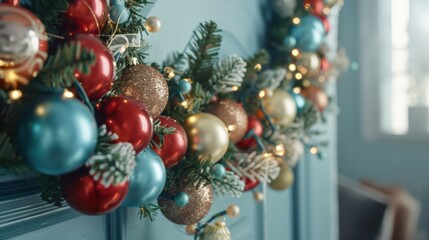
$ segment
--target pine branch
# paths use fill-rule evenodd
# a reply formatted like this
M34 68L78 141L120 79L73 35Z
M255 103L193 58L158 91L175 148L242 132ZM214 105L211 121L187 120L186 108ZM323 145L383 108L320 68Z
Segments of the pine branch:
M247 69L245 77L245 79L250 79L252 75L254 75L258 73L260 69L259 66L262 68L264 66L268 65L269 63L270 58L269 53L264 49L262 49L256 53L250 58L246 60L247 65Z
M150 204L146 204L140 207L138 215L139 215L141 221L142 218L147 218L147 217L151 220L149 221L154 221L156 218L158 214L158 210L161 208L157 205L153 204L148 203Z
M163 62L163 66L166 67L168 66L173 68L176 71L180 72L184 72L189 68L189 64L187 58L187 57L185 54L177 52L173 52L175 53L169 54L169 55L165 61Z
M187 110L189 114L191 114L196 113L201 111L200 109L204 106L211 102L213 95L211 92L207 91L204 90L202 85L200 83L196 82L193 86L191 93L191 97L188 101L187 106Z
M55 54L56 55L50 55L38 77L45 85L52 87L59 88L63 88L70 87L75 79L74 75L76 71L86 74L90 73L91 68L95 62L95 54L93 51L81 46L80 43L69 43L59 47Z
M41 191L41 196L42 200L46 201L46 202L55 206L61 207L63 204L64 200L61 189L60 184L60 177L56 176L52 176L43 174L39 174L38 179Z
M31 169L27 163L21 158L17 155L16 149L11 140L11 139L8 134L4 132L0 132L0 167L13 174L18 174L16 175L22 174L31 170Z
M95 152L86 163L86 166L90 167L90 173L96 181L101 180L101 182L105 187L109 187L111 185L117 185L127 181L132 173L135 166L135 153L132 144L126 142L116 143L109 143L119 137L115 134L111 133L106 130L106 126L102 125L99 129L99 136Z
M147 0L127 0L125 6L129 9L130 13L129 20L119 26L119 33L139 33L143 39L144 33L148 34L145 28L145 23L146 19L142 14L142 10L146 5L151 4L153 3Z
M237 175L245 177L251 180L257 180L261 182L265 182L269 183L278 176L280 169L278 165L278 161L275 157L270 154L265 153L259 154L256 152L252 152L250 153L239 153L237 154L227 162L228 165Z
M221 179L214 178L212 183L213 189L216 194L220 194L224 196L228 195L229 194L234 197L239 197L243 194L245 184L244 183L237 175L230 171L227 171L223 178Z
M304 122L303 127L304 131L308 131L313 125L317 123L320 115L318 111L316 106L312 103L311 102L307 102L306 106L304 108L302 116Z
M68 8L69 4L67 0L58 0L54 1L48 0L31 0L31 4L27 3L22 3L21 5L29 10L37 16L42 22L46 28L46 32L59 35L62 35L59 27L63 24L63 19L61 15L66 12L67 8Z
M273 89L273 90L277 88L278 88L285 78L287 72L285 68L281 67L280 67L273 70L269 69L270 70L266 70L260 74L258 81L256 81L256 86L260 89L266 88Z
M154 133L157 138L158 139L152 138L149 145L150 148L151 146L152 150L155 146L158 150L159 149L163 146L164 142L164 136L170 134L172 134L177 130L173 127L168 127L165 125L161 125L161 123L159 119L156 119L154 123Z
M171 189L175 187L175 181L178 179L186 179L189 184L193 185L197 189L213 182L214 175L212 172L213 163L208 159L199 160L196 158L186 158L177 165L172 168L168 169L167 177L167 181L166 185L165 190Z
M212 74L212 68L214 64L217 60L221 42L222 37L216 23L212 21L208 21L200 24L198 28L194 31L191 43L189 49L186 54L188 58L189 64L189 70L187 76L191 78L194 82L198 82L204 85L208 85L207 80Z
M230 92L237 91L241 85L246 71L246 62L240 57L236 55L231 55L226 59L222 60L216 64L213 70L213 76L209 80L210 85L214 92L226 93Z

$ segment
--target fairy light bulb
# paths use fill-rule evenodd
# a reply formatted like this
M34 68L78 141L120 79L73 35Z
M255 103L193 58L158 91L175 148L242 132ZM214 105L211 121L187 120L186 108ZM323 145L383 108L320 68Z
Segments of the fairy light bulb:
M294 17L292 20L293 24L297 25L300 24L301 20L299 17Z
M65 98L73 98L74 96L73 92L69 91L70 90L65 89L63 95Z
M297 87L295 87L294 86L293 91L295 94L300 94L301 92L301 88Z
M285 155L285 148L283 144L277 144L274 149L274 155L281 157Z
M259 63L255 65L254 68L256 71L260 71L262 69L262 65Z
M13 90L9 92L9 98L14 101L19 100L22 96L22 92L19 90Z
M290 64L288 67L290 71L295 71L297 69L295 64Z
M304 76L300 73L296 73L295 76L295 77L297 80L301 80L303 77Z
M293 48L291 52L292 56L297 57L300 53L298 49L294 48L294 50Z
M310 152L311 154L316 155L318 152L318 148L313 146L313 147L310 148Z

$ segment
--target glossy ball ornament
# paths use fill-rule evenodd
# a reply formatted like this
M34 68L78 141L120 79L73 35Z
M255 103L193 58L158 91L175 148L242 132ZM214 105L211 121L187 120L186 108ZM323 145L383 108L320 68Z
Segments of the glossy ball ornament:
M187 194L183 192L179 192L174 196L174 200L175 204L179 207L182 207L188 204L189 202L189 198L188 194Z
M240 212L240 208L236 205L232 204L233 205L229 205L226 211L228 216L230 217L234 217L238 216Z
M225 167L221 164L216 164L214 165L212 170L215 177L219 179L223 178L226 173L226 171Z
M180 92L184 94L185 94L189 93L192 89L192 86L190 82L186 80L182 79L178 82L178 87Z
M291 169L287 164L287 163L282 160L281 159L279 163L280 171L278 177L269 183L269 186L274 190L280 191L288 188L293 184L294 180L294 175Z
M304 52L310 52L317 51L320 47L323 41L325 32L323 24L320 19L311 15L307 15L303 17L302 16L300 24L293 26L289 34L297 39L297 43L296 47Z
M215 223L206 225L201 232L200 236L199 237L200 240L231 240L231 234L226 224L224 219L220 220L217 220Z
M291 36L286 36L283 40L283 45L286 49L290 50L295 47L297 43L296 38L295 38Z
M255 200L255 201L260 202L262 202L264 199L264 194L261 192L254 192L253 196Z
M136 165L131 176L129 180L129 191L122 205L129 207L139 207L145 204L156 200L161 193L164 187L166 180L166 171L163 163L160 157L153 151L149 148L147 148L136 156Z
M109 9L106 0L69 0L69 5L65 13L64 18L64 25L62 31L66 33L67 36L70 36L83 33L86 34L92 34L97 35L101 34L108 20Z
M130 66L123 70L122 75L117 86L123 95L129 96L134 98L145 106L152 117L157 118L162 112L167 104L169 94L168 87L163 75L156 69L150 66L142 64Z
M263 133L263 128L262 124L259 119L255 116L248 116L248 123L247 130L245 136L249 131L253 131L256 136L261 137ZM258 146L257 145L257 141L253 138L251 137L247 139L242 139L236 143L237 147L244 150Z
M153 134L153 126L152 119L146 110L145 106L131 98L123 96L119 96L115 97L111 97L104 100L96 105L96 118L99 125L105 124L107 126L107 130L118 135L118 139L114 142L128 142L132 144L137 154L141 152L149 143Z
M246 132L248 124L248 119L247 114L243 107L235 101L228 99L224 99L214 102L206 107L205 111L214 115L221 119L227 128L230 136L230 140L235 143L242 139Z
M174 201L166 199L158 198L158 203L164 216L171 221L177 224L184 225L188 225L193 224L198 222L205 216L206 216L211 207L213 198L213 194L211 186L207 185L198 189L194 185L190 184L184 179L183 179L176 182L176 188L170 190L168 193L172 195L175 195L180 192L184 192L188 194L189 198L189 203L182 207L177 206Z
M228 131L224 123L217 117L211 114L207 113L197 113L187 117L184 122L183 126L187 135L188 139L188 149L200 159L204 160L210 157L212 163L215 163L221 159L226 152L228 148L229 144L229 136Z
M191 225L187 225L185 229L186 233L189 235L195 235L196 231L196 226L197 228L196 224L189 224Z
M161 21L158 17L154 16L152 16L147 19L145 23L145 29L150 32L154 33L159 31L161 28Z
M96 37L92 35L84 34L78 34L68 40L71 43L80 43L82 47L85 47L95 52L95 64L91 67L89 75L76 71L75 74L76 79L80 82L87 95L90 100L97 100L110 90L115 76L115 70L114 59L108 48L103 44L101 40Z
M45 33L45 27L35 15L26 9L5 4L0 3L0 89L8 90L17 88L20 86L27 85L38 73L42 68L47 57L48 43L48 39Z
M89 173L89 168L83 167L71 173L61 176L61 187L64 198L69 205L74 209L84 214L91 215L96 215L105 214L114 210L121 205L122 202L125 198L128 191L128 180L121 184L111 186L106 188L100 181L95 181Z
M168 128L172 127L176 129L173 133L164 135L164 141L162 145L160 140L158 136L156 135L153 136L153 141L162 146L159 148L154 145L153 149L161 158L164 163L166 168L169 168L179 163L184 157L187 151L188 143L186 133L182 126L174 119L166 116L161 116L157 119L160 121L161 126L164 126Z
M47 96L34 100L22 109L17 125L16 134L16 145L21 156L33 167L40 172L51 175L58 175L73 171L81 167L92 154L95 148L97 140L97 126L94 117L87 107L77 100L73 99L67 99L60 96Z
M248 191L252 190L258 186L260 182L257 180L256 179L254 180L248 179L250 178L241 177L242 181L243 179L245 184L244 191Z
M306 77L311 78L315 77L319 74L321 65L321 60L317 53L311 52L304 52L299 59L296 64L298 65L298 70L300 67L304 67L307 71L305 75Z
M314 86L308 86L310 87L303 88L301 92L301 93L306 99L314 104L321 113L325 110L329 103L329 99L324 90Z
M305 99L301 94L293 93L295 92L291 91L289 93L292 97L293 98L297 108L297 114L302 114L302 113L304 109L306 104L306 100Z
M287 92L280 89L276 89L273 93L272 97L266 98L263 99L263 105L267 114L269 115L271 119L274 124L278 124L283 126L287 126L293 122L296 116L297 108L295 103L291 95Z
M324 4L323 0L304 0L304 7L309 10L315 15L321 15L323 14Z
M125 5L121 4L114 4L110 9L110 18L113 22L118 24L122 24L128 21L130 16L130 12L129 9L126 8Z

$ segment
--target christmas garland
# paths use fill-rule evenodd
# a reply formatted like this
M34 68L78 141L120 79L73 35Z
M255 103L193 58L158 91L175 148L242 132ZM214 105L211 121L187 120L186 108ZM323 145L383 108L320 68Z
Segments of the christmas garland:
M140 12L149 2L145 0L112 1L98 0L58 1L34 0L21 6L0 3L1 21L6 27L0 30L2 35L9 36L0 46L0 167L11 173L28 175L39 178L42 199L53 205L62 206L64 202L81 213L90 215L105 214L121 206L139 208L140 215L153 220L159 210L172 222L187 226L185 231L200 239L231 239L224 217L239 215L239 208L233 204L204 223L199 223L207 214L212 204L213 194L237 197L261 184L268 184L272 189L281 190L289 188L293 182L293 168L306 150L324 157L320 147L328 143L315 141L323 133L312 128L317 122L323 121L323 114L331 100L323 89L325 83L336 78L340 71L347 67L347 59L342 49L330 62L326 57L329 50L323 41L330 27L327 19L330 9L342 5L339 1L306 0L297 4L279 0L273 1L275 14L268 30L268 46L247 59L233 54L222 60L218 55L222 40L221 31L213 21L201 23L194 32L188 45L183 52L174 53L161 65L145 62L149 48L145 36L160 30L161 22L157 17L145 18ZM264 195L255 191L255 199L262 202ZM93 11L95 5L100 6L103 11Z

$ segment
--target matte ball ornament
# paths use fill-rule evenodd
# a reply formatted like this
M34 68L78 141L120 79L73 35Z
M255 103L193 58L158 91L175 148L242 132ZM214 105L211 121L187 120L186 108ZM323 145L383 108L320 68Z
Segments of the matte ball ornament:
M240 208L236 205L232 204L233 205L229 205L226 211L228 216L230 217L234 217L238 216L240 212Z
M218 101L214 102L207 106L205 111L214 115L220 118L227 128L230 136L230 140L235 143L242 139L246 132L248 124L248 119L247 114L243 107L238 103L232 100L228 99L223 99Z
M145 29L150 32L154 33L159 31L161 28L161 21L158 17L154 16L148 17L145 23Z
M137 154L141 152L149 143L153 134L153 126L152 119L146 110L145 106L131 98L124 96L105 98L104 100L96 105L96 118L99 125L105 124L108 131L112 132L118 135L118 139L114 142L128 142L132 144Z
M187 117L184 122L183 126L187 134L188 140L188 149L200 159L204 160L210 157L212 163L215 163L221 159L226 152L228 148L229 144L229 138L228 131L224 123L217 117L211 114L207 113L197 113Z
M136 165L131 176L129 180L129 191L122 205L129 207L139 207L145 204L156 200L161 193L164 187L166 180L166 171L163 163L160 157L153 151L149 148L147 148L136 156Z
M11 5L0 3L0 89L8 90L17 88L20 86L27 85L38 73L43 67L44 63L47 58L48 42L48 38L45 32L45 28L41 21L32 13L24 8L11 6Z
M110 9L110 18L113 22L118 24L122 24L128 21L130 16L130 12L128 8L121 4L114 4Z
M187 151L188 146L188 142L185 130L183 128L176 120L170 117L165 116L161 116L157 119L160 121L161 126L164 126L168 128L176 128L174 132L170 134L166 134L163 136L164 140L163 144L161 144L160 138L156 135L153 136L153 141L162 147L159 148L154 145L153 149L161 158L164 163L166 168L169 168L178 164L184 157Z
M96 37L92 35L84 34L78 34L68 40L69 42L74 43L80 43L82 47L85 47L95 52L95 63L91 68L89 74L84 74L80 72L76 71L75 74L76 79L80 82L87 95L90 100L97 100L100 98L111 89L115 75L115 70L114 59L108 48L103 44L101 40Z
M306 100L305 99L301 94L293 93L295 92L291 91L289 93L292 97L293 98L297 108L297 114L302 114L302 113L304 109L306 104Z
M289 50L290 50L296 46L297 42L295 37L291 36L286 36L283 40L283 46Z
M114 210L121 205L122 202L125 198L128 191L128 180L121 184L111 186L106 188L100 181L95 181L89 173L89 168L83 167L68 174L61 176L61 189L65 200L72 208L84 214L91 215L96 215L105 214Z
M130 66L123 70L121 78L119 79L117 87L121 91L123 95L129 96L144 104L150 114L153 118L157 118L162 112L167 104L169 94L167 82L165 80L163 75L156 69L150 66L142 64Z
M296 64L298 65L298 70L300 67L304 67L307 71L305 75L306 77L311 78L315 77L319 74L321 65L321 60L318 54L313 52L304 52L298 60Z
M263 133L263 128L262 124L259 119L255 116L248 116L248 123L247 130L245 136L249 131L253 131L256 136L261 137ZM252 137L251 137L247 139L242 139L238 142L236 144L237 147L244 150L251 148L253 148L257 146L257 144L256 140Z
M253 196L255 200L255 201L260 202L262 202L264 199L264 194L261 192L254 192Z
M189 198L189 203L182 207L177 206L174 201L168 199L158 198L158 203L164 216L171 221L177 224L184 225L188 225L193 224L198 222L205 216L206 216L210 209L212 204L213 196L211 185L207 185L198 189L194 185L187 183L186 179L179 179L176 183L176 188L170 190L168 193L172 195L175 195L180 192L184 192L188 194Z
M314 104L321 113L325 110L329 103L329 99L324 90L314 86L308 86L310 87L303 88L301 92L301 93L306 99Z
M280 171L278 177L270 182L269 185L273 190L281 191L286 189L290 187L293 183L294 181L294 175L287 163L282 160L281 159L279 163Z
M307 15L301 18L301 23L295 26L293 26L290 32L290 35L296 38L297 42L297 48L304 52L310 52L317 51L320 47L322 42L323 42L325 31L323 24L320 19L311 15Z
M93 116L89 109L76 99L67 99L60 96L48 96L35 99L21 110L16 129L16 145L21 156L33 167L40 172L51 175L58 175L73 171L81 167L92 154L95 148L97 140L97 125Z
M68 37L70 36L83 33L86 34L90 34L99 35L103 30L108 20L109 9L106 0L69 0L69 5L65 13L64 18L64 25L62 31L66 33Z
M295 103L291 95L285 91L280 89L276 89L273 93L272 97L263 99L263 105L267 114L268 114L274 124L278 124L283 126L287 126L293 122L296 116L297 108Z

